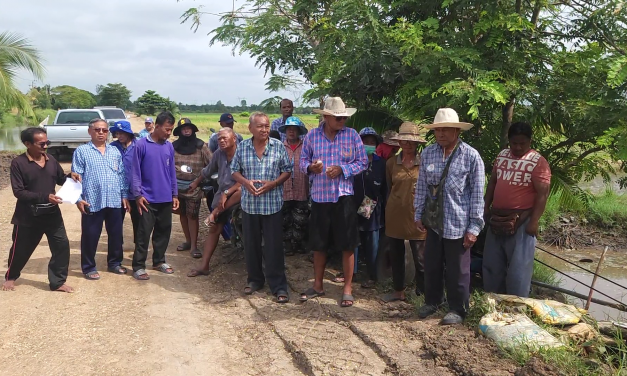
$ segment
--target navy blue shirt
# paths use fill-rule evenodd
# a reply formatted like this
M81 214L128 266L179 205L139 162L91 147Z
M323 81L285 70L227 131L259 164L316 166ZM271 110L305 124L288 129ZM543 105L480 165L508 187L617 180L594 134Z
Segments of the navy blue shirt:
M368 165L367 169L354 177L353 187L354 191L354 198L357 208L361 205L365 195L376 201L377 205L371 216L367 219L359 214L358 216L359 231L373 231L378 230L384 227L384 222L385 202L387 194L387 184L385 172L386 170L386 161L378 156L373 154L373 159Z

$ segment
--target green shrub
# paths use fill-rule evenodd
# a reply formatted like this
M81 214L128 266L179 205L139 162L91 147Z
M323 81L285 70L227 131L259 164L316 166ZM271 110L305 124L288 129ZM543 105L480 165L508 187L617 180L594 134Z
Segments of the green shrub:
M250 113L245 111L243 112L241 112L239 116L242 117L246 118L250 116Z

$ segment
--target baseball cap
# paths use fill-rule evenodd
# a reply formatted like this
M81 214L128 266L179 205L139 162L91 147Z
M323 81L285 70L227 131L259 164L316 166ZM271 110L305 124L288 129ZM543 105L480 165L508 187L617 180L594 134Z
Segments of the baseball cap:
M145 123L154 123L153 119L151 117L147 117L145 120Z
M219 122L231 123L236 122L233 117L230 113L223 113L220 118Z

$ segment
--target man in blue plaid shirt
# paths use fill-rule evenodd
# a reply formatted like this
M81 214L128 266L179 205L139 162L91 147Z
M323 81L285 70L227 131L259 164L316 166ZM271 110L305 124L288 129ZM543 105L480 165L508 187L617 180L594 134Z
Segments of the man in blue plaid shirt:
M283 238L283 220L281 210L283 203L283 184L291 175L293 166L281 141L269 137L270 123L268 116L260 112L255 112L250 116L249 129L252 134L252 138L242 141L238 146L231 164L231 172L234 180L243 186L241 204L243 211L243 230L246 235L244 246L248 278L244 293L249 295L263 288L266 279L279 304L289 302L282 244ZM262 233L264 245L262 250ZM263 268L265 262L265 277Z
M438 110L433 124L424 126L434 130L436 143L425 148L422 154L414 201L416 227L425 232L422 220L427 195L431 194L429 187L439 185L446 165L450 159L450 167L444 181L440 187L443 212L441 228L428 228L424 259L425 297L425 305L420 308L418 314L420 318L425 318L436 312L439 306L444 301L443 280L445 279L449 312L440 322L441 326L462 323L469 307L470 261L470 250L483 227L485 170L483 161L477 151L459 139L460 131L471 129L472 124L459 122L458 114L448 107Z

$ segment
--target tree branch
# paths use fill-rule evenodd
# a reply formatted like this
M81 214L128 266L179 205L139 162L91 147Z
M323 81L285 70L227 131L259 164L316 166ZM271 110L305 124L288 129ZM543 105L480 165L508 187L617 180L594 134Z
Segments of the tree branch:
M603 150L605 148L601 147L596 147L587 150L579 155L579 156L567 164L565 165L564 170L568 170L578 164L589 155Z

